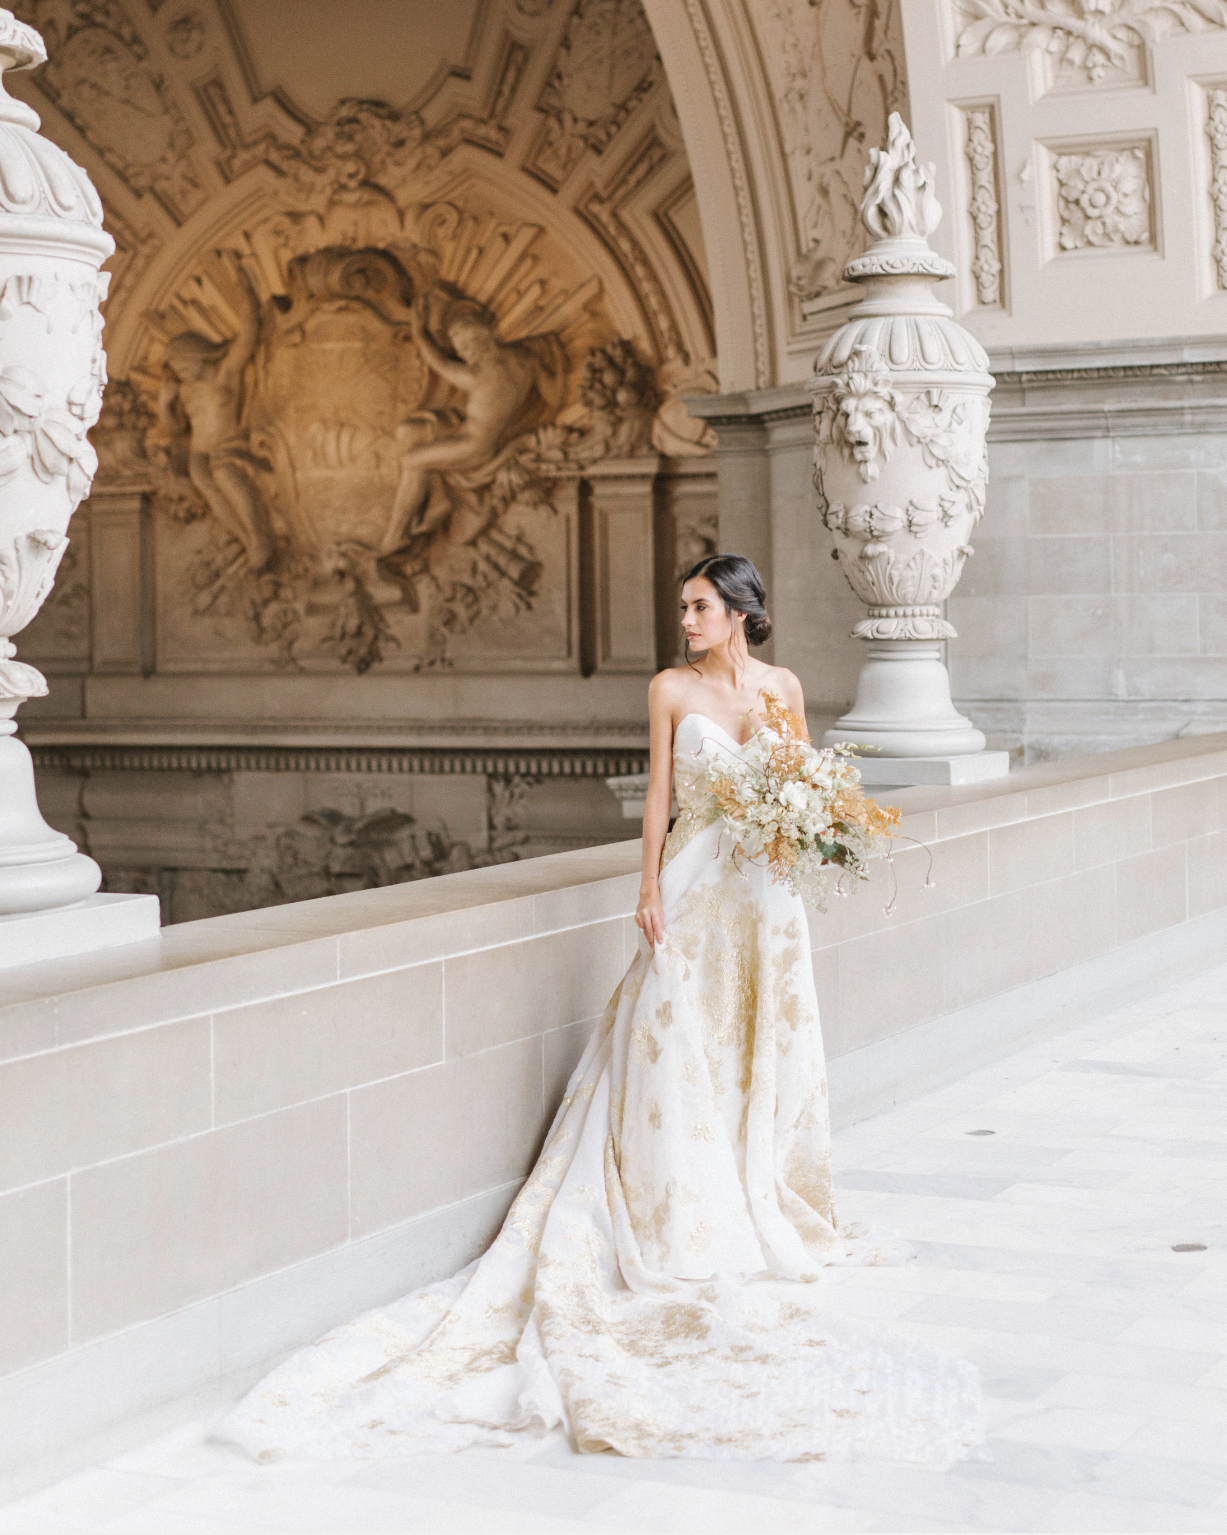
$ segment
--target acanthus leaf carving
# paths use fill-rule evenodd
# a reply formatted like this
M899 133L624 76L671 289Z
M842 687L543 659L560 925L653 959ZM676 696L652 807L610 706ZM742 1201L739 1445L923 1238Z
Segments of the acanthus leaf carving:
M16 537L6 548L0 548L0 661L6 661L16 653L8 637L23 629L35 615L53 586L57 570L68 545L67 537L52 530L38 529Z

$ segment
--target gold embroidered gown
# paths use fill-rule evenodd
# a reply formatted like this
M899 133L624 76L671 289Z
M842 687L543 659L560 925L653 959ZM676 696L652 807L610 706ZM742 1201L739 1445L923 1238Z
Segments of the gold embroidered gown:
M898 1261L898 1252L839 1229L832 1199L824 1062L803 903L762 868L732 857L730 838L707 820L697 783L706 753L742 750L720 727L693 713L676 730L675 785L681 813L666 845L660 881L667 935L653 954L643 939L568 1087L539 1160L487 1254L460 1274L347 1324L289 1359L241 1402L218 1432L257 1455L380 1456L498 1443L563 1424L579 1449L646 1457L805 1459L869 1455L941 1465L966 1454L980 1438L978 1381L973 1367L883 1328L823 1315L821 1273L831 1263Z

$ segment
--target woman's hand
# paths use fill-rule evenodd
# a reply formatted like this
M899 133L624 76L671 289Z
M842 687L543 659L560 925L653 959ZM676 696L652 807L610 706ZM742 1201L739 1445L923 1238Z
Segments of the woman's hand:
M634 918L635 922L653 950L658 942L663 940L665 932L664 915L659 886L653 885L641 887L639 900Z

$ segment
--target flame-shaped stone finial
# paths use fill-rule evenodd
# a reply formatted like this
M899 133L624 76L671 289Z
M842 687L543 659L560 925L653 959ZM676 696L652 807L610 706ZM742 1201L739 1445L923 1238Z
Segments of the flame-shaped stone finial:
M874 240L868 251L846 264L843 275L848 282L884 275L922 274L933 277L953 276L954 266L929 248L928 237L940 223L942 211L934 191L935 170L931 164L918 165L913 138L898 112L889 115L887 147L870 149L865 175L865 191L859 210L861 221Z
M866 190L858 211L864 226L876 239L905 238L925 240L938 226L943 213L934 192L934 165L917 165L914 140L898 112L889 116L886 149L871 148L864 182Z

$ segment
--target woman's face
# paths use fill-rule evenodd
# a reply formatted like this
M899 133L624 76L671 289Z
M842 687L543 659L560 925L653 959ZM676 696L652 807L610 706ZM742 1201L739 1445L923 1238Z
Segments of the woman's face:
M685 582L681 596L682 627L688 643L693 650L707 651L728 641L735 630L741 626L741 619L730 614L712 582L701 575Z

